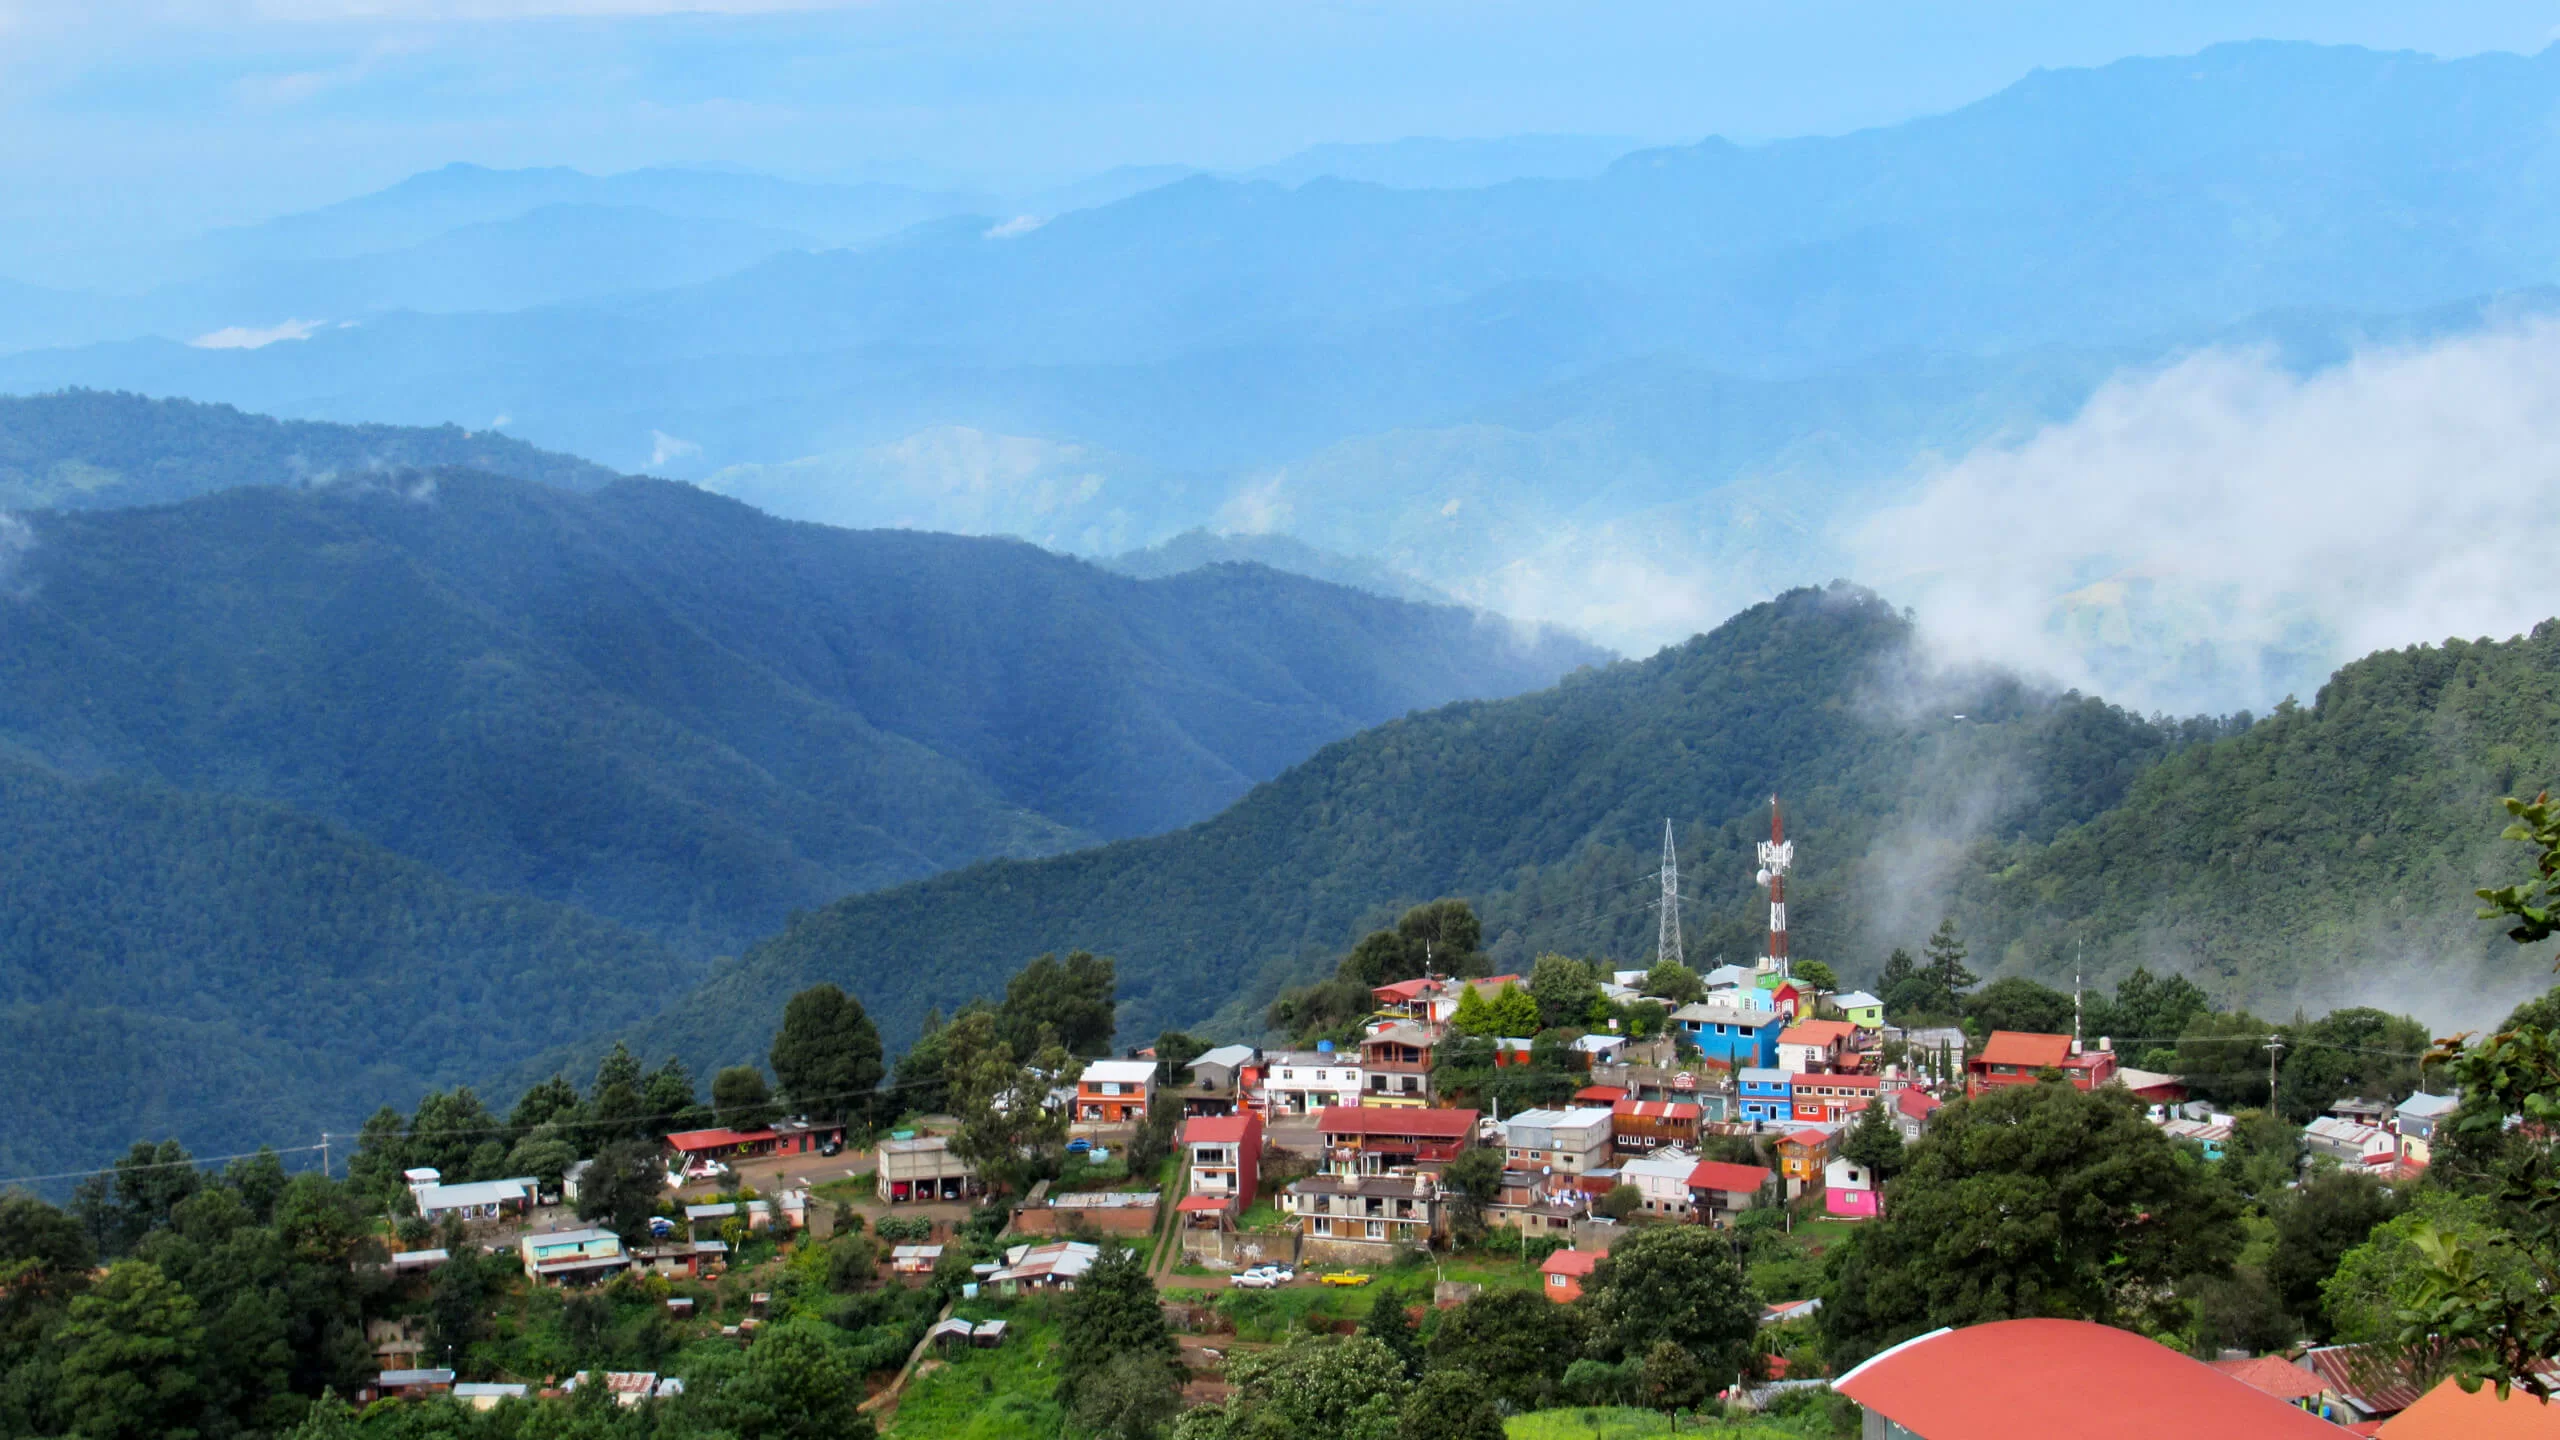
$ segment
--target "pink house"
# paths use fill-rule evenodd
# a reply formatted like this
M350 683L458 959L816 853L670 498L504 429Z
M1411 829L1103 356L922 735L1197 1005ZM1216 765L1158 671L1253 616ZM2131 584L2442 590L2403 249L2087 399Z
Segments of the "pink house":
M1875 1218L1880 1212L1880 1197L1873 1172L1860 1162L1844 1157L1831 1159L1825 1170L1825 1210L1832 1216L1849 1219Z

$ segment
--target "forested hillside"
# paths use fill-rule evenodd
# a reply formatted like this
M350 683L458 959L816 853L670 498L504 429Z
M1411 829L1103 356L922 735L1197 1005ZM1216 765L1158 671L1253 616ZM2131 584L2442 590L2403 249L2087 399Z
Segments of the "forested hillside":
M2560 781L2560 622L2544 622L2528 636L2502 642L2456 640L2375 654L2342 668L2310 706L2287 705L2244 734L2186 752L2141 778L2123 804L2045 847L1985 847L1962 888L1959 912L2003 945L2002 964L2062 978L2083 951L2093 974L2145 963L2194 975L2221 1001L2245 1001L2265 1014L2355 1002L2418 1012L2442 1025L2483 1025L2549 984L2538 963L2472 915L2471 890L2521 878L2525 849L2500 840L2502 795L2531 795Z
M709 1064L750 1054L757 1019L794 988L824 978L858 989L896 1038L928 1008L987 991L1024 956L1079 946L1117 957L1128 1035L1171 1023L1251 1036L1277 987L1313 975L1406 904L1452 894L1478 904L1494 964L1521 966L1543 950L1649 961L1654 944L1653 875L1665 815L1679 831L1688 955L1703 963L1758 954L1764 920L1751 846L1766 835L1768 795L1782 794L1799 864L1788 894L1796 955L1826 960L1851 983L1873 983L1886 956L1954 914L1982 971L2107 982L2138 965L2193 976L2218 1006L2278 1014L2366 1003L2448 1024L2486 1020L2545 983L2537 964L2473 917L2470 891L2510 872L2496 799L2560 780L2560 622L2511 643L2455 643L2376 655L2346 668L2313 704L2263 719L2148 721L2088 698L2044 696L1997 676L1963 681L1909 671L1907 621L1863 591L1794 592L1655 658L1577 677L1552 692L1414 716L1328 748L1206 825L1052 860L986 866L829 906L753 949L643 1034Z
M96 509L167 503L246 484L303 487L356 480L397 469L453 465L581 491L599 489L616 478L612 470L487 431L470 432L450 424L437 427L332 424L247 414L228 406L88 390L72 390L32 396L0 396L0 509Z
M19 1101L0 1116L0 1175L44 1174L99 1162L141 1135L182 1134L202 1152L221 1153L263 1143L316 1142L324 1126L349 1131L375 1106L436 1086L487 1077L594 1027L644 1015L698 968L648 937L553 903L474 892L331 825L268 805L113 777L77 783L0 756L0 1080Z
M1044 853L1197 820L1326 742L1423 704L1530 688L1598 655L1571 639L1525 637L1462 610L1424 608L1241 566L1140 583L1013 542L790 525L681 485L630 480L590 497L469 472L445 471L312 491L234 490L172 508L30 516L0 650L0 735L66 770L136 772L178 786L265 797L331 818L471 886L550 898L647 928L702 953L778 928L794 909L993 855Z
M1523 963L1539 949L1647 955L1655 923L1647 901L1665 816L1679 826L1692 955L1749 955L1758 944L1751 846L1766 835L1769 794L1782 793L1802 850L1795 899L1800 953L1846 954L1863 945L1882 905L1859 862L1897 828L1926 829L1971 814L1991 832L2041 837L2103 811L2178 735L2089 700L2037 696L2000 677L1952 688L1945 712L1901 708L1908 620L1865 591L1795 591L1682 646L1507 702L1461 704L1391 723L1326 749L1211 821L1180 832L1036 862L994 864L830 905L752 950L647 1032L649 1048L676 1048L701 1063L747 1055L778 997L820 978L858 989L895 1043L928 1009L987 991L1032 953L1081 947L1117 957L1126 1033L1217 1017L1220 1029L1256 1031L1260 1004L1406 904L1452 893L1480 899L1495 959ZM1983 814L1980 781L2005 777L1995 813Z

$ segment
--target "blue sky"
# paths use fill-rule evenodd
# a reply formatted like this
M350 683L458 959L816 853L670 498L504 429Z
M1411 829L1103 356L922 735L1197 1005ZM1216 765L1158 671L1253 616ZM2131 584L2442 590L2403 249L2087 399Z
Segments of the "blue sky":
M2560 18L2560 4L2289 3L2185 0L2094 7L1998 0L1931 5L1855 0L1526 3L1522 0L1125 0L878 0L855 4L730 0L692 7L640 0L0 0L0 254L137 242L328 202L452 160L613 170L660 163L727 165L795 175L1031 187L1130 162L1249 166L1321 141L1551 132L1624 134L1655 142L1833 132L1945 109L1995 90L2033 67L2089 64L2265 35L2457 54L2543 48Z

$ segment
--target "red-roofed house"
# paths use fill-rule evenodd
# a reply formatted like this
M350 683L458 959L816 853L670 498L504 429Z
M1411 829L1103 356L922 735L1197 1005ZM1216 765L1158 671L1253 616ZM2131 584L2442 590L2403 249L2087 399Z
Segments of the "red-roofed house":
M1399 1166L1445 1163L1476 1142L1478 1111L1452 1109L1361 1106L1325 1108L1319 1115L1318 1134L1328 1157L1338 1165L1371 1172Z
M2520 1387L2511 1388L2503 1400L2492 1385L2466 1395L2456 1380L2447 1377L2397 1416L2381 1423L2375 1433L2385 1440L2552 1440L2560 1435L2560 1401L2544 1403Z
M2209 1362L2213 1368L2282 1401L2316 1413L2323 1385L2313 1373L2278 1355Z
M1185 1122L1181 1136L1189 1158L1189 1193L1181 1208L1196 1213L1214 1208L1232 1216L1252 1207L1257 1195L1259 1158L1263 1145L1263 1122L1260 1115L1249 1111L1234 1115L1194 1118ZM1216 1207L1195 1207L1189 1202L1206 1197L1220 1202Z
M1967 1093L1970 1097L2001 1086L2033 1084L2044 1069L2059 1070L2075 1088L2087 1091L2109 1082L2115 1074L2116 1058L2110 1050L2073 1053L2073 1041L2067 1036L2025 1032L1993 1031L1982 1051L1967 1062Z
M1554 1303L1568 1303L1582 1298L1583 1284L1603 1257L1602 1253L1569 1249L1554 1252L1541 1264L1542 1292Z
M1893 1097L1892 1120L1906 1142L1915 1142L1921 1137L1932 1118L1945 1103L1926 1091L1911 1086L1899 1091Z
M1934 1331L1884 1350L1832 1383L1866 1410L1867 1435L1924 1437L1928 1440L2196 1440L2336 1440L2340 1432L2328 1423L2187 1356L2131 1332L2080 1320L2025 1319Z
M1787 1027L1778 1037L1777 1068L1799 1073L1814 1073L1835 1069L1857 1033L1855 1026L1846 1021L1804 1020Z
M1836 1135L1832 1130L1820 1127L1805 1127L1781 1136L1776 1142L1785 1193L1792 1199L1820 1185L1836 1144Z
M687 1166L706 1160L724 1160L772 1153L780 1137L772 1128L743 1132L724 1127L672 1133L665 1137L665 1144Z
M1427 1025L1444 1024L1453 1016L1466 989L1476 989L1486 1001L1494 998L1506 984L1526 985L1525 978L1516 973L1461 981L1444 976L1424 976L1372 988L1372 997L1378 1009Z
M1754 1207L1773 1191L1776 1173L1765 1167L1726 1162L1707 1161L1698 1163L1688 1178L1693 1218L1718 1228L1730 1226L1739 1214Z
M1630 1098L1630 1092L1625 1087L1602 1085L1589 1085L1576 1092L1574 1099L1577 1104L1613 1106L1619 1102Z

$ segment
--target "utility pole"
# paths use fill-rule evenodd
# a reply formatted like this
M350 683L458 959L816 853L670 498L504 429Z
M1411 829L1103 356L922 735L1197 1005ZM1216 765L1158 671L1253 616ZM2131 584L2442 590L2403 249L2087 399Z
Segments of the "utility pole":
M1670 962L1686 965L1678 911L1677 868L1672 822L1666 817L1660 873L1661 896L1657 954L1657 963Z
M323 1170L324 1178L331 1178L330 1141L331 1137L328 1132L323 1132L321 1144L323 1155Z
M2269 1055L2269 1084L2270 1090L2269 1107L2272 1111L2275 1107L2278 1055L2285 1046L2279 1035L2270 1033L2267 1037L2264 1046Z

